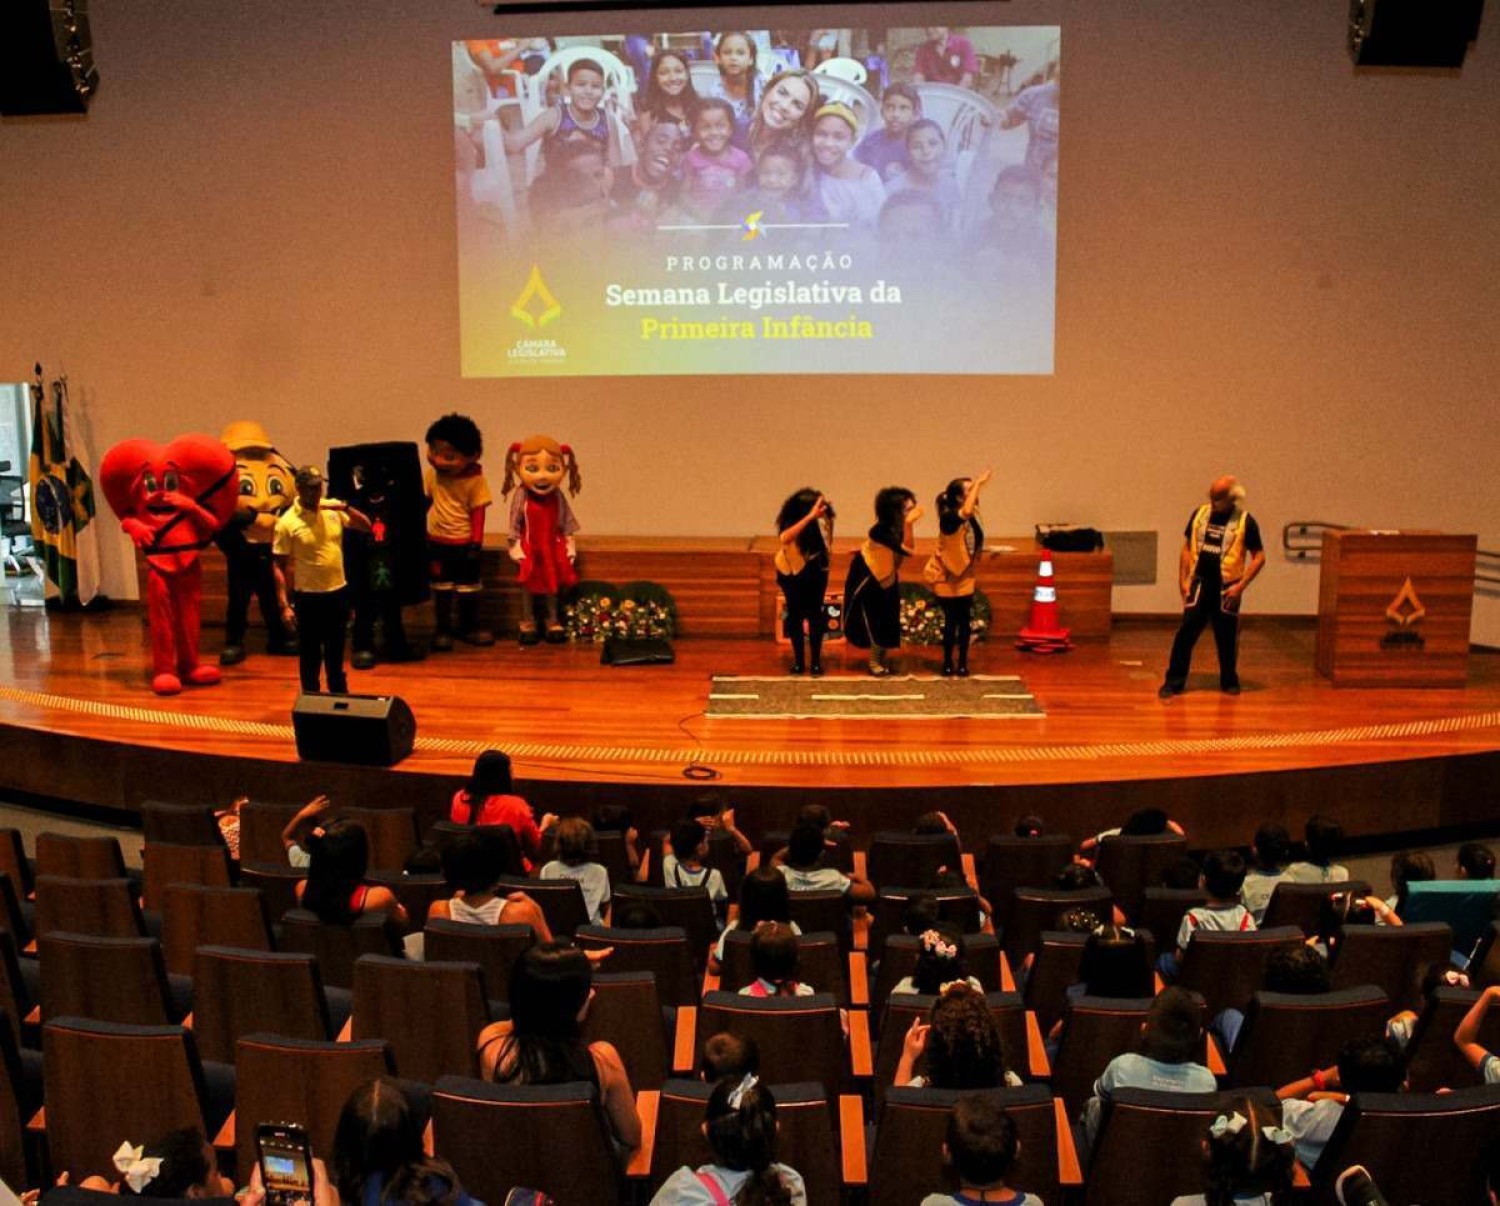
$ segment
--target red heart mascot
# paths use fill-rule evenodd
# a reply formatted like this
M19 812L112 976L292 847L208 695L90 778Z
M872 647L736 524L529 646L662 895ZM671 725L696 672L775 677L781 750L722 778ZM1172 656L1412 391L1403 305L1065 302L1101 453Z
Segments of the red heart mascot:
M125 531L145 556L149 569L148 604L153 666L152 690L161 695L178 694L183 684L210 685L221 681L218 667L200 664L198 650L201 602L201 551L233 514L239 490L235 456L222 442L204 434L181 435L164 447L143 439L128 439L109 449L99 466L103 492Z

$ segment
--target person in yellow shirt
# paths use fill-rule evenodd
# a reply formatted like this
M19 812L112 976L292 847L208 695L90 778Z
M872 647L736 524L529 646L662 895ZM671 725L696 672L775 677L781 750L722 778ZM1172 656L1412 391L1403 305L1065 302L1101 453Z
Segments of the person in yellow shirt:
M343 501L324 497L324 475L317 465L304 465L295 474L296 501L275 523L272 548L277 595L283 621L299 633L299 672L303 692L319 693L321 664L330 694L348 694L344 655L349 614L349 602L343 563L342 535L346 527L368 534L372 527L366 516Z

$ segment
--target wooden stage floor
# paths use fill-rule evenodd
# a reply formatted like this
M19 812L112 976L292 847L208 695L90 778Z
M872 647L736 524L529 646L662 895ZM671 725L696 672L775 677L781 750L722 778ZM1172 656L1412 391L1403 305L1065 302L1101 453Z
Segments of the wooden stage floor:
M599 665L597 647L518 647L505 643L350 675L356 692L404 696L418 718L418 748L397 773L364 771L338 782L365 795L411 792L410 773L456 781L483 748L506 748L533 798L588 787L590 799L622 793L639 802L671 789L702 789L682 774L689 765L709 766L720 776L715 786L802 799L835 791L951 803L967 816L998 791L1015 811L1044 806L1060 786L1113 785L1112 802L1085 790L1081 820L1153 800L1184 809L1186 784L1226 828L1239 793L1223 786L1246 777L1270 776L1257 791L1293 822L1332 791L1350 812L1354 795L1382 802L1382 815L1350 828L1424 829L1485 822L1500 773L1500 655L1475 653L1465 690L1334 690L1313 671L1314 626L1306 620L1251 617L1244 626L1241 659L1244 694L1233 699L1218 692L1212 644L1205 636L1189 693L1164 705L1155 695L1173 626L1164 620L1118 620L1110 641L1086 642L1065 656L1030 657L999 641L975 647L975 672L1020 676L1046 716L1011 719L708 719L704 714L712 674L780 674L786 648L764 640L679 640L674 667L613 668ZM162 773L181 780L185 756L199 760L190 777L218 791L227 777L285 783L287 795L336 774L322 764L297 764L288 715L296 692L295 660L254 654L220 685L161 700L148 690L146 635L138 611L60 616L10 608L0 629L0 786L127 809L160 792L151 780ZM825 683L860 675L861 663L833 644ZM908 649L902 670L931 676L938 666L937 650Z

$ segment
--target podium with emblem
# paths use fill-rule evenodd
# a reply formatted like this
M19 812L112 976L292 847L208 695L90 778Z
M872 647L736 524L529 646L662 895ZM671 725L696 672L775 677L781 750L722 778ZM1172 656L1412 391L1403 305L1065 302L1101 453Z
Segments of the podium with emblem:
M1386 531L1347 529L1325 531L1322 544L1316 660L1317 671L1338 687L1464 687L1467 676L1477 543L1477 536L1423 531Z

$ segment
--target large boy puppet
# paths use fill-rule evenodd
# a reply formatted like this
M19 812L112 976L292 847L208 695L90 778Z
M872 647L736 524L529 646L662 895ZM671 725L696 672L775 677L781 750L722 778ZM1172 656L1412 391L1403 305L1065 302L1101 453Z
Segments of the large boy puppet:
M204 434L181 435L164 447L144 439L128 439L111 448L99 464L103 492L125 531L144 555L149 568L148 605L153 667L152 689L163 696L178 693L184 684L211 685L221 681L218 667L200 664L198 647L201 613L201 551L234 514L238 495L238 474L234 454L220 441Z

